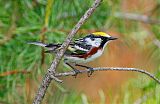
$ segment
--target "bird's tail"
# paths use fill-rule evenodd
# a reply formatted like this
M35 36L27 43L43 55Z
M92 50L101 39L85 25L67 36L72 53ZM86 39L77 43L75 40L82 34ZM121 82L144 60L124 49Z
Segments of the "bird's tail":
M60 44L47 44L40 42L28 42L28 44L31 44L43 47L48 49L48 50L44 52L48 53L54 52L62 45Z
M27 44L31 44L43 47L46 47L47 45L47 44L40 42L27 42Z

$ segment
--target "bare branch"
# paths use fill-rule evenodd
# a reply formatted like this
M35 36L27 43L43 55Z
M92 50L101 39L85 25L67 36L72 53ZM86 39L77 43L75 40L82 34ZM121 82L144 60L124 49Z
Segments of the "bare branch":
M51 76L54 75L56 73L56 69L67 48L74 35L76 34L79 29L90 16L99 5L101 1L102 0L95 0L93 4L86 12L81 18L79 21L72 30L69 34L67 38L63 44L62 44L61 48L58 53L57 53L55 58L52 63L45 76L43 79L42 84L40 86L40 88L39 88L35 98L33 102L33 104L40 104L45 94L47 89L50 84L51 81L53 77ZM60 79L55 78L57 79L53 78L57 81Z
M130 20L139 21L145 23L152 24L156 24L160 25L160 21L156 19L154 19L146 15L137 14L131 13L124 13L118 12L113 15L117 18L118 18Z
M141 69L135 68L129 68L115 67L99 67L91 69L94 71L132 71L139 72L145 74L150 77L158 83L160 84L160 80L157 78L152 74L147 71ZM71 71L67 72L55 74L55 77L69 76L72 75L72 76L76 74L74 73L76 72ZM80 70L80 73L86 73L90 71L89 69L85 70Z
M156 24L160 25L160 20L158 19L154 19L156 18L151 17L151 15L146 15L133 13L119 12L115 12L114 14L113 12L113 17L122 19L135 21L140 22L146 23L149 24ZM74 18L78 16L74 14L71 15L65 14L58 17L60 18L58 18L59 20L64 19L71 18L75 17Z

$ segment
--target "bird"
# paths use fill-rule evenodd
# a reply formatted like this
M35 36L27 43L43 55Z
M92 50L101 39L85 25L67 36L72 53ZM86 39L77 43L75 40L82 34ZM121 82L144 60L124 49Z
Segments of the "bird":
M73 41L71 41L67 49L64 54L64 63L70 67L71 68L72 68L75 73L75 77L79 73L81 72L73 66L78 66L86 68L90 70L88 76L92 75L93 71L93 68L84 65L80 65L94 60L102 55L106 46L110 41L118 39L117 37L113 37L108 34L104 32L92 32L94 33L90 33L84 37L77 39L76 39ZM59 49L60 49L62 44L58 43L52 43L48 44L40 42L28 42L28 44L38 45L39 46L43 47L47 49L46 53L57 53Z

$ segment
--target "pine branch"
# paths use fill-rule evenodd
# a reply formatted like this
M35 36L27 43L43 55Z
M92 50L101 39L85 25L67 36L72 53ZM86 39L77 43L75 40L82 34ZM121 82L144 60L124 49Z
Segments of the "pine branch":
M53 75L57 74L56 73L56 69L67 48L73 37L84 23L91 15L94 11L99 5L101 2L101 0L95 0L93 4L86 12L81 18L79 21L72 30L69 34L67 38L63 44L62 44L61 48L57 54L56 55L56 56L47 72L45 75L45 78L44 76L41 86L40 84L40 88L39 88L35 98L33 102L33 104L40 104L42 101L47 89L50 84L52 79L56 80L57 81L61 81Z

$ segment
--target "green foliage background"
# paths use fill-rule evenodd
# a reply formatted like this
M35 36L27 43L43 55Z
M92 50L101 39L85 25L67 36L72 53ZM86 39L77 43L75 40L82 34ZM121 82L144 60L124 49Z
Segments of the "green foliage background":
M45 61L45 65L41 68L41 49L34 46L31 46L25 43L31 41L40 41L41 37L41 31L45 24L45 18L47 4L47 0L0 0L0 74L8 71L17 70L21 71L23 70L31 72L28 74L18 74L3 76L0 77L0 103L9 104L27 104L32 102L35 93L38 87L41 82L41 76L43 76L47 68L50 64L53 58L52 55L46 55ZM54 0L52 6L52 8L48 10L52 13L50 14L47 28L47 32L45 32L45 41L48 42L63 42L63 41L68 33L73 27L84 13L90 6L93 2L93 0ZM139 22L135 21L130 21L130 26L126 25L126 21L115 17L113 13L121 12L121 0L103 0L102 4L89 19L81 28L81 30L87 30L82 33L84 34L93 31L105 31L110 29L114 27L114 30L122 34L129 34L121 36L127 40L132 37L132 34L138 33L140 38L135 38L135 40L141 44L144 38L145 34L144 30ZM122 99L118 102L121 104L126 104L133 103L138 96L140 98L145 95L148 94L150 97L142 103L145 104L160 104L160 85L158 85L153 81L144 76L139 76L138 79L128 81L123 90ZM93 101L88 100L86 95L82 93L78 93L75 91L67 91L64 86L56 83L53 83L49 89L47 94L43 103L52 104L87 104ZM152 43L144 45L152 50L151 57L156 59L158 65L160 61L160 49ZM153 40L155 39L160 40L160 25L151 24L149 30L153 35ZM35 91L34 93L28 94L27 91L28 79L33 85L31 86ZM160 20L160 12L155 12L153 16L150 16ZM101 100L101 104L106 103L102 91L100 94ZM160 70L158 66L155 73L160 79ZM114 95L112 98L113 104L114 104L115 100ZM80 31L76 37L78 37L82 34ZM139 92L137 97L134 92ZM155 1L159 6L159 0ZM159 7L156 11L160 11ZM48 0L49 3L53 0ZM140 79L146 79L143 81ZM59 69L62 70L61 66Z

